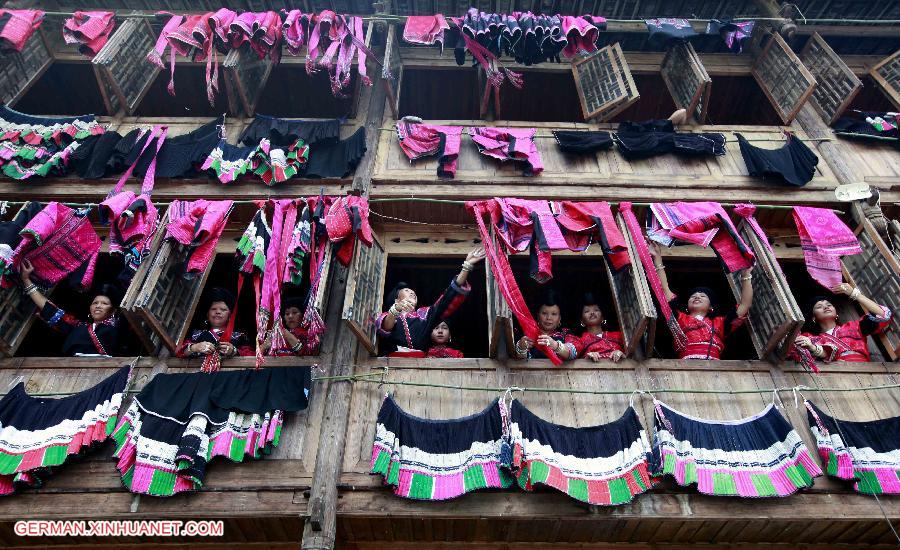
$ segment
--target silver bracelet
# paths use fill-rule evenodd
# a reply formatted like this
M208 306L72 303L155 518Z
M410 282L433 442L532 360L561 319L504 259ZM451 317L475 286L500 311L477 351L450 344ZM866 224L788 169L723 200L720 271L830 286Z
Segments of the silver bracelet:
M854 288L852 292L850 293L849 298L857 302L861 294L861 292L858 287Z
M752 275L749 275L745 277L741 277L741 281L748 281L752 280Z
M467 272L471 272L474 266L470 262L466 261L463 261L461 265L462 270Z
M32 283L28 285L23 289L23 293L27 295L29 295L37 291L37 285L36 285Z
M390 306L388 313L389 313L395 317L399 317L400 315L396 308L396 303Z

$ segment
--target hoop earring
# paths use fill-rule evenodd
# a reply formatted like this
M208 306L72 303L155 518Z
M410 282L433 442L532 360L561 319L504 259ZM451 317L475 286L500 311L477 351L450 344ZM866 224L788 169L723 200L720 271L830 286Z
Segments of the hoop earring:
M581 325L584 329L586 326L583 321L581 322L580 323L580 327Z

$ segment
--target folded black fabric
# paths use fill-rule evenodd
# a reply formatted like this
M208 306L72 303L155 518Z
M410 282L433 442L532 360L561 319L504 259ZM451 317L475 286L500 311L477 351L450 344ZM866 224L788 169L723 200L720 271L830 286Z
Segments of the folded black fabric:
M69 167L77 173L79 177L87 179L98 179L112 173L121 172L124 168L125 155L117 147L123 137L118 132L108 131L102 134L91 136L85 139L69 158Z
M307 146L324 142L338 142L340 131L340 121L336 119L310 121L306 120L286 119L257 114L253 121L244 129L239 138L238 142L246 146L257 146L262 138L269 139L271 144L275 146L291 146L300 138Z
M352 136L344 140L332 143L322 143L311 146L308 164L305 177L316 178L341 178L345 177L354 170L366 151L366 144L365 127L360 127Z
M610 132L602 131L567 131L557 130L552 132L561 150L565 152L577 154L587 154L612 148L613 142Z

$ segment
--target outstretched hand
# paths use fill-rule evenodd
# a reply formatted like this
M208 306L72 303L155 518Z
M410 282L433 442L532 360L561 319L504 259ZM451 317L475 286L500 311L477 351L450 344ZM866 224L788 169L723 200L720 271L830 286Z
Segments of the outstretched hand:
M485 258L485 250L483 246L477 248L473 250L467 255L466 260L469 263L474 265L481 261Z

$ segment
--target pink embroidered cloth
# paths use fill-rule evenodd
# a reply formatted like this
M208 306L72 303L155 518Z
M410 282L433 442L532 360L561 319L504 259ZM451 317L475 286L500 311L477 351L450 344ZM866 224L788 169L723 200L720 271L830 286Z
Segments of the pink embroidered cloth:
M444 31L449 29L449 25L443 15L437 13L436 15L416 16L408 16L403 33L403 39L407 42L415 44L430 46L438 42L443 49L444 35Z
M169 214L170 220L167 226L166 238L173 238L182 244L189 247L190 251L186 267L186 273L199 273L212 261L217 243L225 227L229 215L233 207L233 201L228 200L216 201L208 201L203 198L192 202L178 200L172 201L169 207Z
M89 57L94 57L106 43L115 25L115 17L113 12L105 11L75 11L72 17L66 20L63 27L63 39L68 44L79 44L79 51Z
M750 267L755 263L754 254L740 236L728 215L718 202L700 202L694 203L677 202L673 203L651 203L650 208L654 215L650 233L651 237L669 246L674 239L704 247L712 246L730 274Z
M40 26L46 13L41 10L14 10L0 9L0 51L7 52L12 51L21 52L29 38Z
M858 254L862 251L854 232L829 209L794 206L793 217L799 234L807 270L812 278L829 290L842 282L842 277L840 256Z

